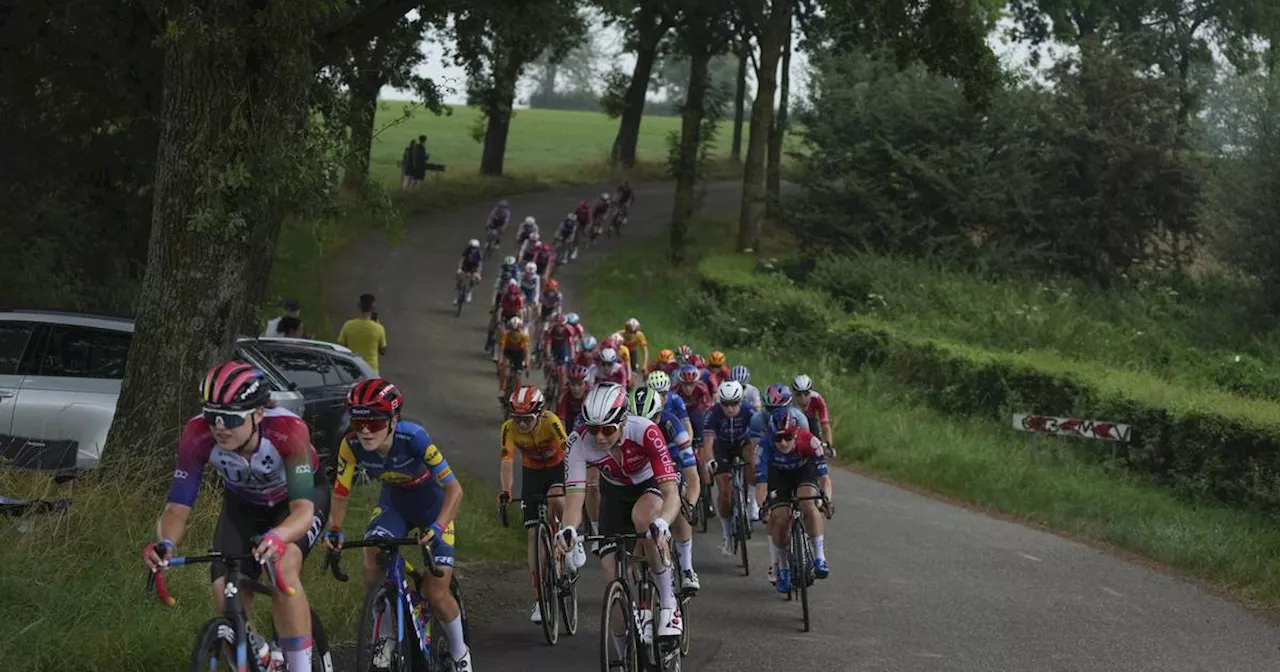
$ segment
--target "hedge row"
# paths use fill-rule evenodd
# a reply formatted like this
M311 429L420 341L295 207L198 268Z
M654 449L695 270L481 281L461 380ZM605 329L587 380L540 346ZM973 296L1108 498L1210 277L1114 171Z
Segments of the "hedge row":
M691 323L705 325L715 340L727 347L750 345L777 352L800 352L839 358L851 368L866 366L881 368L922 393L931 406L944 413L990 417L1007 423L1012 412L1033 412L1128 423L1134 428L1131 442L1117 446L1117 458L1136 471L1148 473L1186 493L1210 496L1233 505L1280 510L1280 404L1237 398L1222 392L1181 389L1149 376L1108 370L1042 353L1001 353L902 332L890 323L850 312L827 294L800 287L784 274L743 257L708 257L699 264L700 282L683 301ZM1097 456L1110 455L1112 445L1096 441Z

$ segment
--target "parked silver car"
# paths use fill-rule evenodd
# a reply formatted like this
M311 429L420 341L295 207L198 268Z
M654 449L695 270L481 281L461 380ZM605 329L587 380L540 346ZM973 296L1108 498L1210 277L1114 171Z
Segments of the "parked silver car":
M115 409L134 327L131 319L61 312L31 311L0 311L0 461L19 467L58 471L91 468L98 464ZM272 398L282 407L307 417L306 396L254 346L255 339L241 338L237 346L237 356L265 371L272 384Z

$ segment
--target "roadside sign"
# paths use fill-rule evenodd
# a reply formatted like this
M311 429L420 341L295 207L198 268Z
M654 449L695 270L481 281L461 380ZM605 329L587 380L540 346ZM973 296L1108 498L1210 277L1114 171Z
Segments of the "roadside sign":
M1115 442L1129 442L1132 435L1132 427L1126 424L1077 418L1051 416L1039 414L1017 413L1013 415L1012 423L1015 430L1031 432L1037 434L1045 434L1103 440Z

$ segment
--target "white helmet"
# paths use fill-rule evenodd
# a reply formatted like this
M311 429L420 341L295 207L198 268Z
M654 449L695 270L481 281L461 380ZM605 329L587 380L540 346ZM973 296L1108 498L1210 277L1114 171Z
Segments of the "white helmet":
M535 262L529 261L531 262L527 262L524 268L525 272L529 274L535 274L537 271L537 266Z
M609 193L605 192L601 194L601 200L608 201L611 197Z
M536 226L536 221L534 217L530 215L525 218L524 224L530 226Z
M618 360L618 352L612 348L603 348L600 352L600 362L607 364L615 364Z
M471 239L468 243L468 248L477 248L481 245L477 239Z
M800 373L793 378L792 387L793 391L797 393L807 392L812 391L813 383L809 376Z
M521 318L517 316L513 316L508 320L507 325L509 329L514 330L520 330L523 326L523 322Z
M628 330L632 331L636 331L640 328L640 324L636 318L631 318L626 321L625 325Z
M729 380L720 384L717 394L719 403L723 404L730 403L741 403L744 396L744 388L742 384L733 380Z
M600 383L589 392L584 401L581 412L584 422L588 425L610 425L622 423L627 418L627 393L624 387L615 383Z
M567 214L566 219L567 220L576 222L577 221L577 217L575 213L571 212Z

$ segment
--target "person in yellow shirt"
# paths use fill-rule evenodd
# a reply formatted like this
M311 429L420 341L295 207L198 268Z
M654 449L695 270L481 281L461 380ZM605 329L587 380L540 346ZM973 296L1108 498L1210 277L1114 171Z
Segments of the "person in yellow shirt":
M633 353L641 356L632 360L631 366L633 372L641 372L647 368L649 361L649 351L645 335L640 329L640 324L636 318L631 318L626 321L624 328L619 334L623 344Z
M535 559L537 548L538 503L532 498L547 495L548 514L553 521L560 519L563 508L565 469L564 464L567 434L562 423L556 414L545 408L545 398L539 388L529 385L518 388L510 397L507 404L510 416L501 426L501 452L499 505L504 506L511 501L515 453L520 452L522 465L522 498L529 498L522 502L524 524L528 532L527 558L535 599L531 619L535 623L541 623L542 617L537 599L538 580ZM555 561L551 558L543 561Z
M346 321L343 325L338 336L338 343L349 348L364 359L372 367L375 372L379 372L379 357L387 352L387 342L385 328L374 317L375 296L367 293L362 295L359 300L360 316Z
M519 316L510 318L507 322L507 328L500 333L497 342L497 350L499 357L497 365L499 388L499 401L505 400L505 395L521 388L522 380L522 374L530 360L530 338L522 320ZM509 362L513 376L513 382L511 391L506 388L506 367Z

